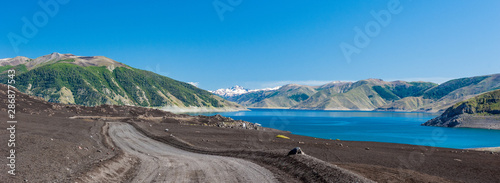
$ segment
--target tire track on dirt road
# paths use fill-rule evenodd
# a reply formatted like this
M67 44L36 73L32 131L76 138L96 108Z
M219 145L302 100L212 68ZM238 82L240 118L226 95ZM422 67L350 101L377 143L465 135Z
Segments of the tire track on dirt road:
M109 135L117 147L121 148L124 153L138 158L140 162L140 166L135 173L135 176L131 182L257 182L261 183L268 182L277 182L273 174L268 170L254 163L244 160L235 158L201 154L184 151L154 140L137 131L134 127L126 123L114 122L110 122L108 131Z

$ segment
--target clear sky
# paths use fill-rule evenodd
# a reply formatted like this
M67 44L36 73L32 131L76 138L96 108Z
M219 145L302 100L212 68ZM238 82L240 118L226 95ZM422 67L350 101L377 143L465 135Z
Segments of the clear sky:
M363 1L303 1L294 0L286 1L214 0L151 1L88 1L66 0L40 0L40 2L58 2L58 9L48 5L48 12L34 0L3 1L0 11L0 58L8 58L20 55L34 58L55 52L87 56L102 55L137 68L150 70L181 81L198 83L200 88L211 90L239 85L250 89L275 86L288 83L315 84L338 80L352 81L370 78L380 78L386 80L420 80L440 82L453 78L500 73L500 0L473 0L423 0L419 1L401 0L399 5L391 0ZM341 48L343 43L353 46L348 60ZM391 19L381 15L382 22L377 22L372 13L389 12ZM365 34L368 25L368 42L359 38L356 27ZM36 28L35 32L26 27L23 17Z

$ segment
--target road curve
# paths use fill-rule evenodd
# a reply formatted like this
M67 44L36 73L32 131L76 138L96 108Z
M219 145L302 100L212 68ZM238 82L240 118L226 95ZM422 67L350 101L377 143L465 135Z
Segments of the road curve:
M110 122L108 132L115 145L122 149L126 154L137 157L140 161L140 165L132 182L257 182L261 183L268 182L277 182L272 173L268 170L254 163L244 160L235 158L200 154L189 152L172 147L168 145L149 138L139 132L132 126L126 123L114 122Z

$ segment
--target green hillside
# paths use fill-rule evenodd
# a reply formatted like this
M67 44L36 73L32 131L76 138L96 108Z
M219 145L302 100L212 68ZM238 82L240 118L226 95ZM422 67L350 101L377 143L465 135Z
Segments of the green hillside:
M26 66L24 65L10 66L12 65L8 65L4 66L0 66L0 73L2 73L2 74L6 72L8 72L6 71L12 69L16 70L16 74L20 74L26 72L27 70ZM1 77L5 77L5 75L1 75L3 76L0 76Z
M450 107L441 115L426 122L421 125L428 126L455 127L477 128L494 129L500 129L500 90L496 90L494 91L488 92L458 103Z
M385 87L381 86L372 86L372 88L375 92L379 94L379 96L386 100L391 101L397 100L401 98L399 97L395 94Z
M245 106L250 107L291 107L298 104L303 101L307 99L312 95L317 92L313 87L298 85L290 84L292 85L286 85L277 90L253 92L229 98L228 100L233 101Z
M468 86L477 84L490 76L477 76L479 77L464 78L456 79L448 81L425 92L423 96L426 99L439 99L456 90L460 88Z
M422 96L426 90L439 85L429 82L409 82L406 84L402 84L389 87L389 91L390 90L396 95L401 98L410 97L415 97Z
M496 91L489 92L470 99L456 104L449 108L448 110L453 111L461 111L461 113L473 114L478 115L500 115L500 90L494 90Z
M105 104L132 105L150 107L177 106L180 107L210 107L214 108L229 107L240 107L235 104L227 101L204 90L198 88L190 84L179 81L147 71L142 70L129 67L121 67L111 68L108 66L83 66L75 64L75 59L61 59L57 60L45 61L33 66L29 71L24 63L13 67L9 65L0 67L0 71L4 72L11 68L16 69L16 87L21 91L33 95L41 97L49 101L54 102L67 103L91 106ZM2 76L0 79L2 83L6 83L6 77ZM90 62L86 62L82 64L98 65Z
M342 110L349 110L353 109L358 110L372 110L385 105L389 105L396 101L398 101L405 97L417 95L421 94L426 90L436 85L437 84L426 82L403 82L405 81L388 82L377 79L366 79L368 80L363 80L353 83L346 83L328 84L325 86L320 86L322 89L308 99L293 107L296 108L329 109Z

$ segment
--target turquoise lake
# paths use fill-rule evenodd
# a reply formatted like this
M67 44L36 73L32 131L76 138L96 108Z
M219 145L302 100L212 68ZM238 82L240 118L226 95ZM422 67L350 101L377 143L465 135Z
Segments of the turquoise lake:
M327 139L336 139L354 141L370 141L409 144L453 148L500 147L500 130L477 129L465 128L450 128L421 126L419 125L437 116L437 114L421 113L395 112L355 111L329 111L307 110L271 109L251 109L251 111L225 112L211 113L189 113L192 115L213 115L218 114L238 120L243 120L255 123L259 123L263 126L292 132L294 134Z

